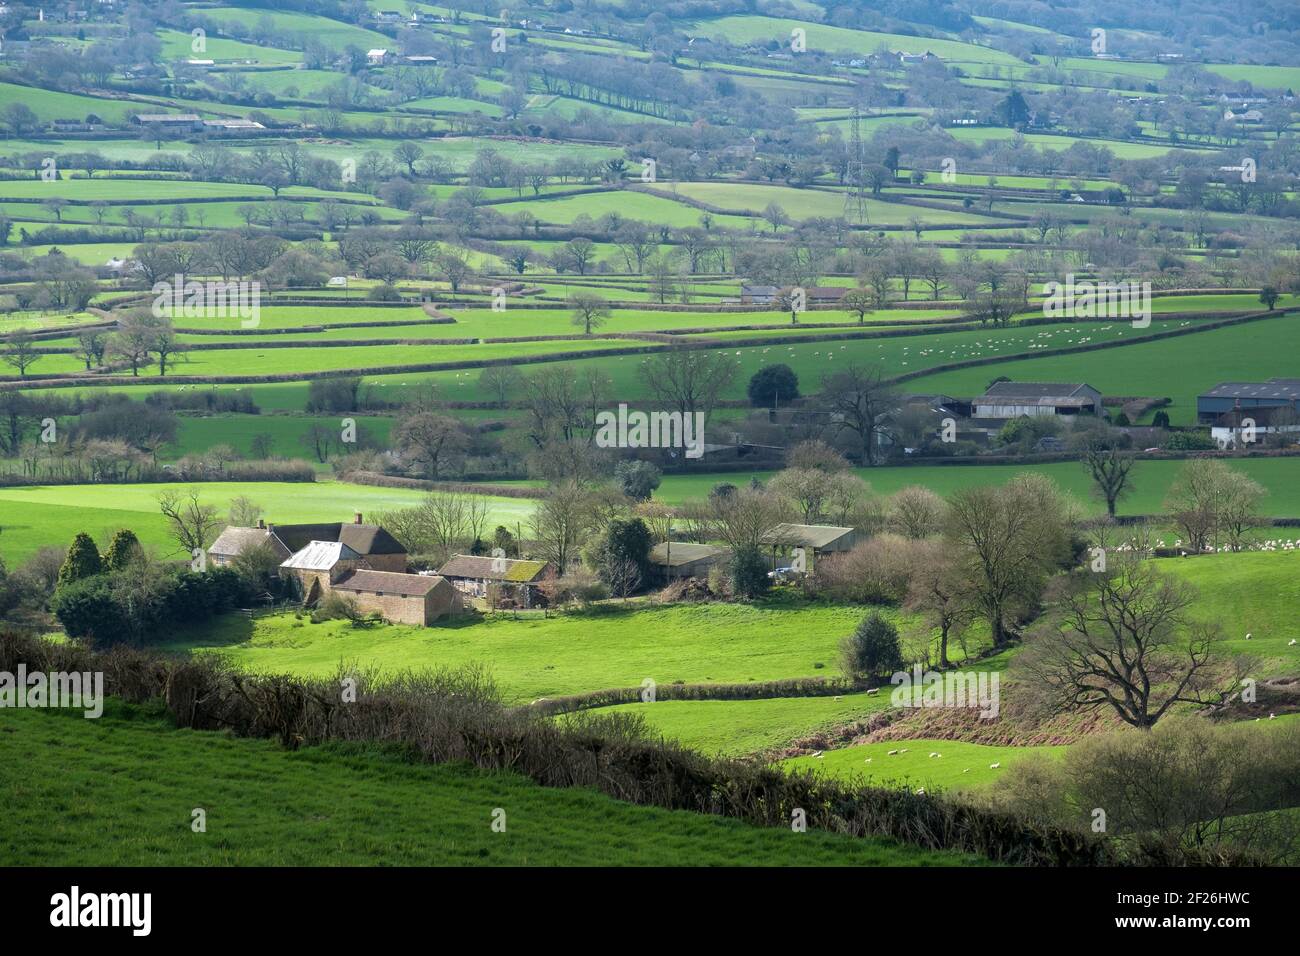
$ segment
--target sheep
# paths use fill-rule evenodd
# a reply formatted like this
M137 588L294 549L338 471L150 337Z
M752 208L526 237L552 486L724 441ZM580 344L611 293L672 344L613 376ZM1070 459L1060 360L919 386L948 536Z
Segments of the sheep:
M968 773L970 772L970 768L967 768L962 771L964 773L962 774Z
M823 751L817 751L812 754L813 758L821 759L823 755Z
M930 758L936 758L941 756L939 753L935 752L931 752L929 755Z
M999 769L1000 767L1000 762L995 762L990 765L990 769Z
M924 788L920 788L916 791L916 795L920 795L923 796L927 793L926 792Z
M1298 640L1293 638L1288 642L1288 646L1295 646L1298 642L1296 641Z
M896 755L900 752L896 749L888 751L888 755Z
M871 763L873 758L869 757L867 758L866 758L864 762L867 763Z
M1252 633L1248 632L1245 636L1246 641L1247 640L1251 640L1252 638Z

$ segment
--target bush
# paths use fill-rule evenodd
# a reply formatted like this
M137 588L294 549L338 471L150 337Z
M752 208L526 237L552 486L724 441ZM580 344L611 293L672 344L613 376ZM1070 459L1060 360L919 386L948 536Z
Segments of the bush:
M853 634L845 638L841 645L841 666L846 677L857 680L890 674L900 669L903 665L897 628L877 612L873 612L863 619Z
M760 596L767 591L770 585L770 580L767 575L769 567L760 549L737 549L733 555L729 566L731 591L734 597L742 599L750 599Z
M132 641L133 629L130 617L119 604L107 575L101 574L60 585L52 604L52 610L69 637L90 641L100 647Z
M1185 431L1172 433L1164 445L1166 450L1214 450L1218 447L1215 441L1206 432Z
M658 467L647 461L623 459L615 464L613 473L615 481L624 494L636 501L648 500L656 488L660 485L662 473Z
M781 403L787 403L800 397L797 374L787 365L783 364L766 365L753 375L748 385L747 392L752 407L772 407Z
M836 600L856 603L898 605L906 595L914 562L924 542L889 533L877 535L857 545L846 554L823 556L814 567L814 589Z
M87 533L79 532L68 550L67 556L59 572L59 585L61 586L90 578L101 573L103 569L101 557L93 540Z

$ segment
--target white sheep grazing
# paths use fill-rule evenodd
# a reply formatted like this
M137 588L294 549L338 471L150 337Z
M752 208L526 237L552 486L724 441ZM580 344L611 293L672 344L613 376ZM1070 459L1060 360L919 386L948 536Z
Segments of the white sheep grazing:
M871 688L866 692L868 696L874 696L878 694L878 688Z
M899 752L904 753L908 752L908 748L901 748Z
M812 754L812 757L820 759L823 755L823 751L817 751Z
M834 701L838 702L842 701L842 696L836 695L833 699L835 700Z
M867 763L871 763L873 758L869 757L865 759L866 764Z
M919 788L916 792L917 795L925 795L926 793L925 789L923 788Z
M1270 721L1276 719L1276 715L1274 713L1270 713L1269 717Z
M935 758L940 756L941 755L935 752L931 752L929 755L930 758Z
M1251 640L1252 638L1252 633L1248 632L1245 636L1246 641L1247 640Z
M1000 762L996 762L990 765L990 769L996 769L1000 768Z
M896 755L900 752L897 749L888 751L888 755Z
M968 773L971 771L969 770L971 769L967 768L962 771L964 773L962 774Z
M1298 643L1297 639L1292 638L1288 643L1288 646L1294 646Z

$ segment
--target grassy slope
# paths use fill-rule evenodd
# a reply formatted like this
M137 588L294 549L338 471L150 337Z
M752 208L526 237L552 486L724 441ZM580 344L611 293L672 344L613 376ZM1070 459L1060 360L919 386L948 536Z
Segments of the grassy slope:
M964 790L988 785L1013 763L1035 754L1058 758L1068 749L1062 746L1018 747L992 746L949 740L916 739L869 744L824 752L822 757L804 756L785 761L784 766L794 769L810 769L840 777L861 779L874 785L904 785L914 788ZM890 756L888 751L904 749L908 751ZM992 763L1001 763L1001 768L993 769ZM942 756L932 758L931 752Z
M207 865L938 865L976 862L967 857L916 850L886 841L758 828L696 814L630 806L588 790L543 789L515 775L479 772L464 766L413 765L377 750L334 746L287 753L271 742L174 729L162 721L111 701L105 716L97 721L58 711L7 711L0 718L0 817L0 859L10 865ZM198 806L207 811L207 833L190 831L191 811ZM506 833L494 833L489 826L496 807L506 811Z
M158 509L157 497L168 485L0 487L0 556L11 566L43 545L66 547L78 531L87 531L104 548L115 530L126 526L135 531L141 541L167 555L175 549ZM244 495L263 505L268 520L280 523L349 520L355 510L373 516L376 512L414 505L422 496L422 492L330 482L305 483L254 483L230 482L176 486L184 491L197 486L203 503L216 506L220 515L226 515L230 499ZM534 506L528 499L494 499L491 522L526 521Z

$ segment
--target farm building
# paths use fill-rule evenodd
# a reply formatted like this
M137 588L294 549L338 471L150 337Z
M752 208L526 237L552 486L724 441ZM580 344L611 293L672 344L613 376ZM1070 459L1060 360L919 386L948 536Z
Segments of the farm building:
M1102 397L1099 391L1085 383L1072 384L1020 382L998 382L989 387L984 394L972 400L972 417L979 419L1011 419L1026 416L1091 414L1098 415L1102 412Z
M209 562L215 566L227 566L243 551L266 544L282 560L287 559L293 553L274 532L266 527L263 522L257 528L239 527L226 527L207 551Z
M545 561L466 555L453 555L437 572L449 581L462 593L478 599L488 598L491 587L500 588L500 602L513 602L522 608L532 607L538 600L540 584L554 574L554 566Z
M360 554L342 542L312 540L280 564L282 576L291 582L294 590L304 605L314 605L343 577L362 567L364 560Z
M357 512L352 523L336 523L277 525L259 521L257 528L227 527L208 550L209 559L217 566L225 565L243 550L256 544L267 543L279 554L286 558L301 550L311 542L342 542L364 559L368 569L401 572L407 569L407 550L381 526L363 523L363 515Z
M1274 378L1262 383L1222 383L1197 397L1197 419L1200 424L1213 424L1222 413L1237 410L1284 407L1297 411L1300 400L1300 378Z
M1288 406L1267 406L1258 408L1238 409L1223 413L1216 418L1211 427L1211 436L1221 449L1230 449L1262 443L1267 435L1291 435L1300 440L1300 413Z
M847 552L853 548L857 539L856 530L849 527L780 523L764 534L761 540L771 548L772 568L778 567L777 556L779 551L801 549L815 559L824 554Z
M135 125L150 129L161 129L191 131L201 131L203 127L203 120L199 115L182 113L172 114L141 114L132 115L131 122Z
M778 287L767 285L753 285L743 284L741 290L741 303L746 304L772 304L779 292Z
M659 576L667 580L704 576L728 553L723 549L704 544L681 542L663 542L654 546L649 553L649 562Z
M352 598L363 612L376 612L387 621L422 626L427 626L442 618L454 615L460 609L460 593L444 577L434 575L409 574L359 569L348 572L332 584L332 590Z

